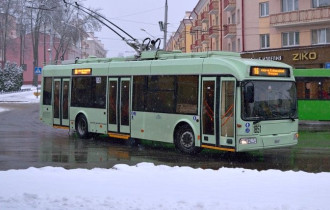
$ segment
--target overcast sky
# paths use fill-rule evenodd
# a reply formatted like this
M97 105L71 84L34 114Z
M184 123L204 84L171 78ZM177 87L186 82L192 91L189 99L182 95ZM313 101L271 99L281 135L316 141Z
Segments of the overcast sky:
M151 36L147 34L148 33L157 38L163 38L163 32L160 31L158 23L160 21L164 21L165 7L165 0L121 0L117 1L113 0L86 0L82 5L96 9L101 9L100 13L106 17L111 21L126 31L134 37L140 40ZM168 0L168 23L169 21L167 39L169 39L171 33L176 31L181 21L184 17L186 11L192 11L199 0ZM124 42L114 33L109 29L103 26L101 32L97 32L96 35L102 42L108 52L107 56L112 57L117 56L122 53L126 56L134 54L134 50ZM143 28L147 33L142 31ZM163 46L162 42L161 46Z

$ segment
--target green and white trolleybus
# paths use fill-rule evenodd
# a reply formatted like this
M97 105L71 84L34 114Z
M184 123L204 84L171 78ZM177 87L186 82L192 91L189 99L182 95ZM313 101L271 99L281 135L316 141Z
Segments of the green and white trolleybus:
M296 90L295 82L291 67L285 64L277 62L247 59L242 59L239 54L228 52L215 52L187 53L156 51L142 52L140 59L128 58L97 58L93 57L83 60L79 60L72 64L46 66L43 71L42 88L40 107L40 118L44 123L57 128L65 128L76 132L80 138L88 138L94 134L105 134L111 137L126 139L132 138L173 143L180 151L190 154L198 152L203 148L237 152L292 146L298 143L298 128Z

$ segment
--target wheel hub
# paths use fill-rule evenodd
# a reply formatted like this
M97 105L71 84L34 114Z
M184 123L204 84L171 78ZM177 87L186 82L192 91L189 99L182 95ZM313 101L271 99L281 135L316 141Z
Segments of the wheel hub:
M181 137L181 142L184 147L189 148L192 146L193 146L193 134L190 132L187 131L183 133Z

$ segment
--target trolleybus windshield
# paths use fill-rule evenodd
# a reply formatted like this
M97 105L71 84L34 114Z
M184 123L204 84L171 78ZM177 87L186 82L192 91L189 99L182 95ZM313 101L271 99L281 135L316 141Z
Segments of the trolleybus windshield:
M243 96L242 105L242 118L245 120L254 120L258 121L263 120L269 120L290 119L294 120L297 116L296 89L294 82L264 81L246 81L242 83L242 98Z

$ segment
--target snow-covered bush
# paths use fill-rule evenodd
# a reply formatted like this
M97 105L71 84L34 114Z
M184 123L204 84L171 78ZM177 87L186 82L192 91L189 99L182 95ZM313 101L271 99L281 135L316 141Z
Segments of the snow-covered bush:
M16 64L7 62L3 69L0 65L0 92L4 92L15 91L20 90L20 89L23 84L23 69Z

